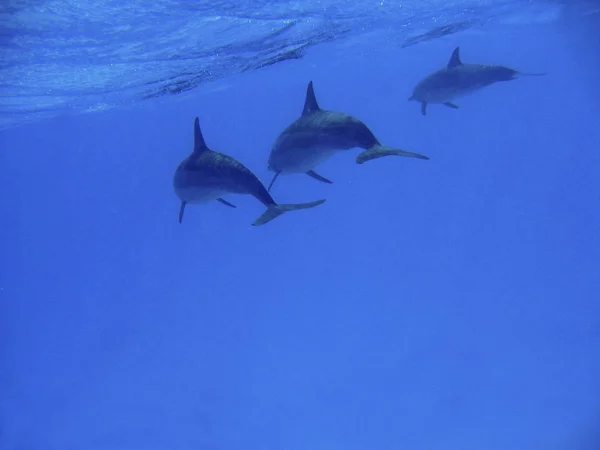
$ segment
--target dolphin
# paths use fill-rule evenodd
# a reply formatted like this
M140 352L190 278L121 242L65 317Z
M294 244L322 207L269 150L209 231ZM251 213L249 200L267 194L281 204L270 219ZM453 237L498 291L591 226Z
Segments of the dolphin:
M308 85L304 107L300 117L283 130L274 143L268 161L268 171L276 172L267 190L270 190L278 176L283 173L304 173L324 183L333 182L314 171L315 167L332 156L336 152L353 148L361 148L366 150L357 156L356 163L361 164L372 159L390 155L396 155L424 159L430 159L426 156L398 149L382 146L375 136L363 122L345 113L325 110L320 108L315 97L312 80Z
M525 73L504 66L476 64L463 64L461 60L459 46L453 52L447 66L429 75L420 81L415 87L409 101L417 101L421 103L421 115L426 115L428 103L439 103L454 109L459 107L451 101L456 98L466 95L498 82L512 80L522 76L535 76L546 75L542 73Z
M256 226L265 224L285 212L311 208L325 203L325 199L307 203L295 204L280 204L276 203L260 181L248 168L230 156L208 149L200 129L198 116L194 122L194 148L192 153L180 163L174 174L173 184L175 193L180 200L179 223L181 223L186 205L204 203L215 200L227 206L235 208L235 206L221 197L227 194L250 194L265 205L268 209L251 225Z

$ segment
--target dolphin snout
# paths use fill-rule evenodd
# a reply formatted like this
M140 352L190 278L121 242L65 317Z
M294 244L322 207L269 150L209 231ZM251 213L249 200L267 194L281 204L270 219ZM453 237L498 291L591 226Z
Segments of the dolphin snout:
M281 152L275 150L269 155L267 167L269 171L276 172L280 172L283 165L285 165L285 159Z

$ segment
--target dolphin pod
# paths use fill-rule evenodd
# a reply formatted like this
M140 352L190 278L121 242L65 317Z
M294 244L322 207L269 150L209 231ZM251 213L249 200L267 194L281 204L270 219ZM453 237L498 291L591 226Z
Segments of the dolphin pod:
M173 178L174 191L180 201L179 220L181 224L187 204L200 204L215 200L226 206L236 208L233 204L222 197L231 194L250 194L268 209L251 224L256 226L265 224L286 212L313 208L324 203L326 199L294 204L280 204L275 202L269 192L280 174L303 173L323 183L333 182L316 172L316 167L336 153L355 148L364 150L356 156L356 163L361 164L370 160L392 155L428 160L425 155L382 145L365 123L346 113L322 109L317 102L312 80L308 85L302 114L283 130L276 139L269 154L267 167L274 175L268 187L264 186L257 176L240 162L228 155L209 149L204 140L197 116L194 122L194 144L192 152L178 165ZM463 64L457 46L445 67L425 77L414 87L412 95L408 100L420 102L422 115L427 115L427 104L442 104L454 109L459 109L453 100L498 82L512 80L521 76L538 76L544 73L525 73L504 66L477 64Z

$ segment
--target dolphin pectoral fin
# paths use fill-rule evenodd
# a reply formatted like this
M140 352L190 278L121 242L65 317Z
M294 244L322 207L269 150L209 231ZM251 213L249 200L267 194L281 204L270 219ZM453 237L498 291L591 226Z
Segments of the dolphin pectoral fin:
M267 191L270 191L274 183L280 174L282 172L276 172L267 189Z
M422 115L426 115L427 109L427 102L421 102L421 111Z
M544 76L548 74L544 72L542 73L532 73L522 72L518 72L516 73L520 76Z
M182 221L185 209L186 203L185 201L182 201L180 207L178 219L179 223L182 223Z
M309 170L311 171L307 171L306 174L313 178L317 180L325 183L332 184L332 181L318 174L313 170Z
M263 225L267 223L276 218L282 214L286 212L312 208L318 206L322 204L327 200L324 199L306 203L294 204L275 204L269 205L267 209L252 225L257 226Z
M376 145L364 151L357 156L356 161L359 165L370 160L392 155L402 156L428 160L429 157L420 154L392 148L383 146Z
M222 198L217 198L217 201L227 206L234 208L236 208L236 206L227 201Z
M457 109L460 107L455 104L451 102L444 102L443 104L448 107L455 109Z

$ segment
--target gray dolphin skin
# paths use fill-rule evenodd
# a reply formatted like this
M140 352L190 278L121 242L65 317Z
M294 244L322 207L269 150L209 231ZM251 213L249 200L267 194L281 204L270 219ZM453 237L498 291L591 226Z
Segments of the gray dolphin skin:
M463 64L461 60L459 46L453 52L446 67L431 74L420 81L415 87L412 96L407 100L421 102L421 114L426 116L428 103L442 104L453 109L458 109L458 106L451 101L498 82L514 80L520 76L535 76L546 75L542 73L525 73L504 66L476 64Z
M194 148L192 153L180 163L175 172L173 182L175 193L181 201L179 216L179 223L182 222L184 211L187 204L200 204L216 200L227 206L236 207L221 197L227 194L250 194L268 208L252 225L256 226L265 224L284 213L290 211L312 208L324 203L325 199L307 203L295 204L277 204L257 177L242 164L230 156L210 150L205 142L200 129L198 116L194 122Z
M269 171L276 172L268 188L270 190L278 176L283 173L304 173L324 183L332 183L331 181L315 172L314 168L337 152L354 148L361 148L366 150L357 156L356 163L361 164L372 159L390 155L396 155L424 159L430 159L426 156L398 149L382 146L375 136L363 122L345 113L325 110L320 108L315 97L312 80L308 85L304 108L301 116L287 127L278 137L273 146L269 157L268 166Z

